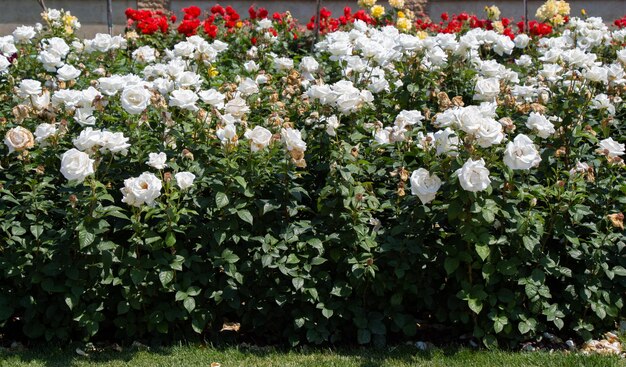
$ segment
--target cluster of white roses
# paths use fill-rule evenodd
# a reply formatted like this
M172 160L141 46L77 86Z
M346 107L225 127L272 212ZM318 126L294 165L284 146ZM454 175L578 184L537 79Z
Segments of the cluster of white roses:
M596 94L591 98L590 109L599 111L605 117L615 116L616 110L615 103L622 103L618 95L609 92L625 85L626 49L618 50L615 61L604 65L592 49L597 46L607 46L616 41L623 43L626 38L626 30L610 31L599 18L573 18L561 36L540 38L536 49L540 54L534 58L524 53L513 61L524 72L523 83L519 73L493 59L484 59L480 56L492 52L500 56L511 55L515 49L524 50L531 46L531 38L524 34L517 35L514 40L490 30L473 29L463 35L441 34L426 38L399 32L393 27L374 28L357 21L351 31L332 33L317 45L317 49L330 55L330 59L338 61L345 79L329 85L319 83L308 88L307 95L323 104L335 107L338 113L346 115L355 110L336 102L340 95L352 95L355 102L359 86L375 93L401 87L403 83L398 80L398 65L416 58L425 69L445 68L451 59L462 59L476 71L474 100L482 103L472 106L447 106L432 119L432 126L440 130L428 132L418 111L400 111L393 125L385 127L381 122L374 124L373 138L377 144L389 144L413 140L420 149L435 149L436 155L457 156L461 148L467 145L488 148L507 143L502 154L504 164L514 170L529 170L541 163L541 151L533 139L549 140L556 133L555 124L559 119L542 111L529 111L525 125L530 134L514 134L515 126L511 118L503 117L499 121L495 110L507 94L515 104L546 104L555 89L562 85L580 93L590 83L594 83ZM475 192L487 189L490 184L489 171L483 159L470 158L455 173L463 190ZM432 201L442 184L441 179L423 167L411 174L411 190L424 204ZM623 146L609 138L601 141L598 152L613 160L623 154ZM328 118L326 124L328 135L335 136L339 124ZM356 91L335 93L333 85L348 85ZM578 166L589 166L585 163L577 162ZM410 133L414 128L418 131L416 135ZM408 114L414 114L411 118L404 118ZM586 83L575 83L583 79Z
M525 133L515 133L515 124L509 117L497 115L496 111L506 97L514 104L546 104L559 87L582 93L592 84L594 92L588 107L602 119L612 120L621 101L615 90L626 86L626 48L609 57L594 53L595 48L626 42L626 30L611 31L597 18L572 18L562 35L534 40L522 33L513 39L492 30L473 29L463 34L416 35L403 32L392 26L373 27L357 19L351 30L328 33L316 46L317 54L298 58L285 57L255 46L248 50L237 75L229 76L229 89L210 88L219 58L229 45L219 40L209 41L196 35L177 43L170 49L158 50L150 46L141 46L129 53L140 73L113 74L103 66L89 71L80 62L82 57L92 57L127 49L129 45L125 37L99 34L92 39L68 43L61 37L37 38L42 27L19 26L11 36L0 37L0 75L7 72L18 49L16 45L32 43L37 50L36 61L49 74L44 78L17 78L14 91L21 119L48 111L72 116L74 122L85 128L73 140L74 147L61 156L61 173L69 180L83 181L97 170L97 154L126 154L131 143L123 133L94 128L111 109L122 108L121 118L147 121L148 108L167 109L164 120L171 119L172 112L188 113L215 125L214 135L226 149L234 149L244 137L252 152L264 151L273 141L280 141L297 166L305 168L306 132L280 122L250 124L248 120L253 105L274 79L288 79L293 71L298 79L289 93L316 104L326 115L313 120L332 137L337 137L341 127L340 120L375 104L377 97L403 89L403 65L417 60L421 71L441 71L455 60L462 60L476 75L472 82L475 105L450 104L431 117L417 106L397 113L393 121L371 123L373 140L378 145L401 143L415 144L419 149L431 151L437 156L459 156L467 146L496 150L505 165L514 170L529 170L540 165L542 149L535 142L548 143L557 133L558 118L541 109L526 111ZM23 127L15 127L6 133L5 142L10 152L21 152L62 137L68 130L55 122L38 124L34 134ZM127 179L123 189L124 201L130 205L152 205L162 190L162 179L145 171L141 176ZM485 190L491 182L485 160L472 152L471 156L455 174L462 188L474 192ZM411 190L424 203L432 201L443 183L438 176L421 167L411 174ZM616 163L624 153L624 145L608 138L601 141L597 151ZM319 55L328 54L332 64L323 68L339 66L341 80L323 82ZM50 10L45 16L46 22L74 27L78 23L69 13ZM147 165L160 170L168 166L166 153L151 153ZM184 190L191 186L195 177L190 171L175 174L177 185ZM514 67L485 56L495 53L499 60L509 58L516 49L523 54L514 59ZM272 26L272 20L260 20L257 26L262 30ZM588 163L577 161L571 172L580 172ZM534 44L536 52L522 53Z

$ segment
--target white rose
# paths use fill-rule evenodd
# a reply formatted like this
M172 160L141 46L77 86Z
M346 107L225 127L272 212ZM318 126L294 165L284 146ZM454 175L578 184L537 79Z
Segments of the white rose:
M151 47L146 45L138 48L132 53L133 58L136 62L143 63L150 63L155 61L156 59L156 51L155 49Z
M259 70L259 67L255 61L251 60L250 60L244 63L244 69L249 73L253 73Z
M253 130L249 130L245 132L244 136L251 141L251 151L256 152L263 149L269 145L272 137L272 133L267 129L260 126L256 126Z
M423 168L413 171L413 172L410 178L411 189L411 193L419 198L422 204L426 204L433 200L442 184L440 179L435 175L431 175L428 170Z
M196 48L193 43L185 41L184 41L177 43L174 47L174 55L178 57L191 57L193 54Z
M165 168L168 165L166 164L167 158L166 153L162 152L158 152L160 153L149 153L149 158L147 162L146 160L146 164L152 167L160 170Z
M481 126L483 122L484 118L482 112L478 106L468 106L463 108L459 116L459 125L460 129L469 134L475 134Z
M618 60L624 64L626 64L626 48L623 49L618 51L617 52L617 56Z
M50 104L51 99L50 96L50 92L48 91L44 91L43 93L37 96L34 95L30 97L30 101L32 106L35 110L40 111L47 108Z
M185 87L196 88L200 86L202 82L202 80L200 76L194 72L190 71L186 71L179 74L176 79L177 84L181 87Z
M575 167L571 168L569 172L570 175L574 175L578 173L585 173L589 172L590 168L589 164L588 164L584 162L577 161Z
M451 156L456 156L459 144L459 138L456 134L452 129L448 127L444 130L440 130L434 133L436 152L437 155L447 154Z
M216 135L220 140L223 145L230 145L237 144L238 138L236 130L236 126L232 123L227 123L223 128L219 128L216 132Z
M332 115L326 119L326 131L329 136L336 136L336 130L339 126L339 121L337 117L338 116Z
M487 148L493 145L500 144L504 138L504 135L502 125L497 121L493 119L489 118L483 118L480 125L479 129L475 133L476 141L478 145L484 148Z
M113 96L123 89L125 85L125 81L123 77L118 75L113 75L109 77L103 77L98 79L98 87L100 91L104 94L109 96Z
M37 60L43 64L43 68L52 73L56 71L57 66L63 65L63 61L61 61L61 56L55 53L46 51L41 51L41 53L37 56Z
M251 79L252 78L247 77L240 83L237 89L239 91L243 94L241 95L247 96L259 92L259 89L257 84L256 81Z
M292 128L282 128L281 133L282 139L286 146L288 151L296 150L297 151L304 152L307 147L306 143L302 140L301 136L301 132Z
M413 125L417 124L419 125L424 118L420 111L414 110L402 110L396 117L395 121L395 125L399 128L404 128L408 125L412 126Z
M226 104L224 109L225 113L230 114L236 118L240 118L249 111L249 107L247 106L246 101L239 96L232 99Z
M63 81L68 81L76 79L81 73L81 71L73 66L68 64L65 64L65 65L58 69L57 72L57 76L58 80Z
M18 43L25 43L34 37L35 37L36 33L34 27L28 26L22 26L24 25L17 27L12 34L15 42Z
M9 150L9 154L15 151L21 151L32 148L34 145L34 138L32 133L27 129L23 127L19 126L6 131L4 142L6 144Z
M318 99L321 104L328 104L332 103L336 100L336 96L331 89L329 85L312 85L307 92L308 96L313 99Z
M542 161L538 151L530 138L522 134L518 134L515 139L507 144L504 154L504 163L513 170L529 170L530 168L535 167Z
M56 125L47 123L40 123L36 128L34 134L36 143L42 143L43 141L56 134L57 130L57 129Z
M51 98L51 102L54 108L63 105L69 108L72 108L79 104L82 98L82 94L80 91L67 89L62 89L64 90L59 90L55 91Z
M55 9L48 9L46 13L45 14L45 18L52 21L59 20L61 16L61 12L59 10Z
M588 80L594 82L599 82L608 83L608 71L606 68L599 66L593 66L592 68L583 72L583 77Z
M309 56L306 56L301 59L300 64L299 66L301 71L306 72L315 72L317 71L319 67L319 63L313 57Z
M125 156L130 146L128 142L129 138L125 137L122 132L118 132L102 131L101 140L100 144L102 147L99 151L103 152L108 149L111 153L119 153Z
M500 92L500 84L498 78L480 78L476 83L475 87L475 91L474 100L487 101L492 101L496 99Z
M185 89L179 89L173 91L170 96L169 105L178 107L191 111L198 111L198 108L195 103L200 98L193 91Z
M136 86L131 86L124 89L121 95L121 99L122 105L125 111L131 114L140 114L146 109L150 102L151 95L149 91L140 85L134 85Z
M0 56L0 73L4 73L7 72L8 69L11 64L5 56L1 55Z
M600 140L599 147L598 151L602 154L606 154L609 158L614 158L625 154L625 144L621 144L615 141L611 138L606 138L608 139Z
M528 128L536 132L537 136L545 139L555 133L555 127L546 117L539 113L531 112L527 120L526 125Z
M95 173L94 168L94 160L90 159L89 155L74 148L64 153L61 158L61 167L60 171L67 180L71 181L75 180L80 182L84 181L86 177Z
M44 45L44 49L47 51L57 55L63 58L69 53L70 49L69 45L62 38L54 37L49 39L45 40Z
M196 177L193 173L189 172L180 172L175 174L175 179L177 184L181 190L185 190L191 187Z
M256 84L260 85L265 84L270 80L266 74L260 74L256 76L255 80Z
M390 137L391 133L391 129L387 128L385 129L379 129L374 132L374 140L379 144L389 144L391 141Z
M82 126L92 126L96 124L96 119L93 113L96 110L91 106L76 108L74 112L74 120Z
M77 138L73 139L73 143L76 148L82 151L90 150L96 146L101 145L102 137L102 131L96 130L90 127L83 129Z
M155 199L159 197L162 187L161 181L153 174L148 172L144 172L138 177L126 179L124 182L124 188L120 189L123 195L122 202L129 204L129 205L139 207L144 204L151 206L154 205Z
M293 60L289 58L285 57L280 57L275 59L274 60L274 66L276 70L280 71L289 70L293 68L294 64Z
M42 87L40 82L36 80L28 79L23 79L20 83L17 92L18 96L22 98L27 98L31 96L36 96L42 94Z
M489 170L485 167L485 163L483 159L477 160L473 160L470 158L462 167L455 172L459 179L459 182L463 189L467 191L476 192L484 190L490 185L491 181L489 177Z
M99 33L91 40L85 40L85 48L86 52L90 53L96 51L103 52L107 52L111 47L113 42L112 37L108 34Z
M224 103L225 95L221 93L214 89L210 89L206 91L202 91L198 93L202 101L218 109L222 109L224 107Z
M514 40L515 46L517 48L518 48L522 49L527 47L529 43L530 39L530 37L525 34L522 33L517 35Z

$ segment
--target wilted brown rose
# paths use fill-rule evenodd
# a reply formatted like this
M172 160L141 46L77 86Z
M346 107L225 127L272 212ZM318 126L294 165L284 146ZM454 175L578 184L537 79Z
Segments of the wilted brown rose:
M18 126L7 131L4 141L8 148L10 153L15 151L20 152L32 148L34 145L34 136L28 129Z

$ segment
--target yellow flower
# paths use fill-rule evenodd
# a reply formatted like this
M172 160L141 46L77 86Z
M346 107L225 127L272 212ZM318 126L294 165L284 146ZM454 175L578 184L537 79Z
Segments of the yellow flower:
M242 21L238 21L236 24L237 29L238 28L241 28L243 26L243 22Z
M581 9L581 14L582 16L586 16L586 11L583 7L583 9Z
M210 67L208 73L210 77L214 77L218 75L219 75L219 71L214 67L212 67L214 66Z
M423 40L427 38L428 38L428 33L424 31L420 31L418 32L417 32L416 36L421 39Z
M405 18L399 18L397 21L396 26L400 31L404 31L405 32L410 30L412 26L411 22L409 19Z
M375 18L379 18L383 16L385 13L385 9L384 7L379 5L376 5L372 7L370 11L372 16Z
M358 2L359 6L365 8L369 8L375 5L376 1L377 0L359 0Z
M487 16L489 20L495 20L500 18L501 12L497 6L493 5L491 6L486 6L485 9Z
M494 21L492 24L493 28L496 32L501 33L504 31L504 27L501 21Z
M404 12L402 11L398 11L397 13L397 17L400 18L406 18L406 16Z
M404 0L389 0L389 5L396 9L402 9L404 6Z
M564 24L564 17L559 14L558 14L554 16L550 21L553 25L560 25Z

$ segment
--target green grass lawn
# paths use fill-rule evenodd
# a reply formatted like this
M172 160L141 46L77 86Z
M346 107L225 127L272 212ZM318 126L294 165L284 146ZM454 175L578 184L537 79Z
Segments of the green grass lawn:
M0 366L39 366L46 367L61 366L65 367L74 366L173 366L210 367L211 363L218 362L222 367L235 366L299 366L312 367L331 366L354 367L405 366L480 367L491 366L521 367L536 366L544 367L555 366L583 366L587 367L600 366L626 366L626 360L615 357L587 356L557 352L551 354L543 352L519 353L496 351L473 351L465 349L450 349L421 352L412 347L406 346L395 348L391 347L383 349L365 348L330 350L323 349L283 351L272 349L238 348L234 347L219 349L197 346L181 346L144 351L128 349L121 352L108 351L90 353L88 357L80 357L70 348L65 349L46 347L17 352L0 351Z

